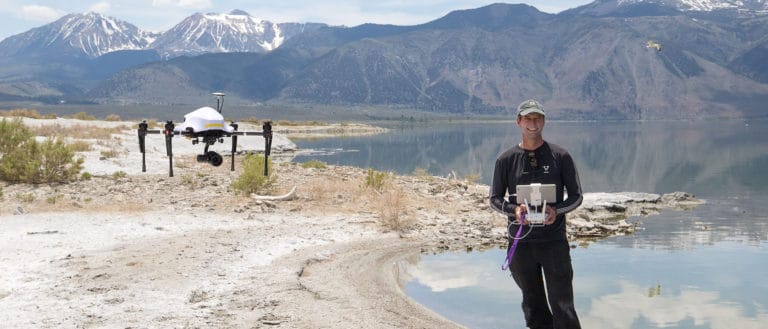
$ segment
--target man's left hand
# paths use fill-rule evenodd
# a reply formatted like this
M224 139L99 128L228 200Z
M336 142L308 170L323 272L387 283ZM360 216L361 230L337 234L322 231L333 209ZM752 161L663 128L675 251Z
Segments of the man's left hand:
M546 215L544 223L545 225L549 225L555 222L557 213L555 209L555 208L552 207L548 205L546 207Z

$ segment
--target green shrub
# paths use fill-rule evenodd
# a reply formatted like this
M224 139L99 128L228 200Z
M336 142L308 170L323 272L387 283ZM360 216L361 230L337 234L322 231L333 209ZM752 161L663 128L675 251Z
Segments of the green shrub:
M106 121L120 121L121 119L119 115L115 114L109 114L111 115L107 115L104 119Z
M41 115L37 110L31 109L19 108L21 109L4 110L0 110L0 116L24 117L30 118L41 119L54 119L58 117L54 114Z
M71 116L74 120L75 119L86 121L93 121L97 119L95 116L87 114L86 112L78 112Z
M324 162L317 160L311 160L300 164L304 168L310 168L323 169L327 168L327 164Z
M50 204L55 204L64 199L64 195L60 194L56 194L54 195L49 196L46 198L46 202Z
M265 158L261 155L249 154L244 157L242 165L243 169L242 173L232 184L232 189L237 193L248 195L248 194L261 192L273 186L276 180L275 176L270 172L268 176L264 176L264 168ZM269 168L272 168L271 159L268 163Z
M75 152L61 138L48 138L42 142L36 141L27 127L18 119L9 123L4 118L0 124L0 167L0 179L12 182L35 183L62 183L76 179L82 168L83 158L74 158Z
M21 202L30 203L36 200L36 196L34 193L30 192L29 193L21 194L17 194L15 198Z
M73 141L69 143L69 147L75 152L86 152L92 150L92 147L90 143L85 141Z
M101 157L106 159L118 157L119 156L119 152L117 150L111 149L109 150L102 150L100 151L100 155Z
M370 168L369 167L365 180L365 187L375 189L373 190L381 191L385 185L388 175L387 173L383 172L376 171Z
M112 176L111 174L112 179L117 180L127 177L127 173L123 171L115 171L117 172L113 172Z
M4 118L0 122L0 155L8 154L33 137L31 131L25 126L20 118L15 118L9 121Z
M191 191L192 190L198 187L199 179L202 176L186 173L188 174L182 174L180 178L181 178L181 184L188 187Z

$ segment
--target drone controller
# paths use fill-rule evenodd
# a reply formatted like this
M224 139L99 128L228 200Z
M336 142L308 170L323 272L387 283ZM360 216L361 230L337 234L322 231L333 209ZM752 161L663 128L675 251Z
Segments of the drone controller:
M543 226L546 218L546 207L547 203L556 200L556 189L554 184L546 184L535 183L528 185L516 185L516 197L518 202L523 201L527 210L526 217L525 217L529 225L534 226Z

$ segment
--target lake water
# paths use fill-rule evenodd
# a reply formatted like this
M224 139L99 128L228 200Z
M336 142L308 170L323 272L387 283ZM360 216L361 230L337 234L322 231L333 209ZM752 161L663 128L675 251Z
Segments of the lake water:
M768 328L768 144L768 121L717 121L701 122L583 123L547 122L544 138L567 148L574 157L585 192L612 191L631 191L657 193L687 191L708 202L691 211L666 211L659 215L632 219L640 222L640 230L633 235L612 237L572 250L576 304L583 327L593 329L626 328ZM419 167L439 176L454 172L461 176L480 175L483 183L489 184L495 158L500 152L519 141L519 132L513 122L504 123L420 125L395 126L390 133L382 135L297 142L302 149L314 149L313 153L297 156L296 161L315 159L332 164L351 165L401 173L410 173ZM404 290L411 298L451 320L472 328L524 328L520 294L509 274L499 270L505 256L503 249L480 252L425 255L404 265L412 279L404 285Z

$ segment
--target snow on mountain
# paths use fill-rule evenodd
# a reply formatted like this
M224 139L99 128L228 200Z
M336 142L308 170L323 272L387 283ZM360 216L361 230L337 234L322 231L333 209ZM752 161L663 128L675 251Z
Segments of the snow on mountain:
M295 35L328 25L317 23L285 23L277 24L256 18L241 10L235 10L227 14L210 13L206 14L198 13L188 17L168 31L157 33L144 31L133 25L114 18L91 12L82 14L69 14L51 23L5 39L0 42L0 55L9 58L17 57L30 58L38 57L45 58L67 56L95 58L107 53L122 50L156 50L163 58L210 53L233 52L251 52L264 53L274 50ZM590 4L569 11L574 12L602 15L624 7L652 4L683 11L700 11L733 10L741 12L768 14L768 0L596 0Z
M724 9L731 9L751 11L763 11L768 10L768 2L764 0L688 0L679 0L678 8L682 10L701 11L710 11Z
M659 3L674 7L682 11L704 11L706 12L718 10L724 10L761 11L768 11L768 1L764 0L618 0L619 7L622 5L644 3Z
M241 10L235 10L227 14L195 14L185 19L171 29L162 33L144 31L131 24L93 12L81 14L69 14L54 22L5 39L0 42L0 56L9 57L42 58L68 56L94 58L111 52L123 50L144 50L155 49L163 58L210 53L233 52L268 52L277 48L286 40L309 29L314 29L327 25L315 23L289 23L275 24L265 20L258 19Z
M122 50L133 50L146 48L149 44L148 38L150 34L144 32L132 24L117 19L92 12L82 14L69 14L51 23L5 39L0 44L0 54L11 57L16 56L44 56L52 54L55 56L70 55L81 57L95 58L107 53Z
M195 55L205 53L238 52L268 52L277 48L288 38L293 35L287 35L280 25L256 18L241 10L236 10L226 14L213 13L205 14L198 13L188 17L171 29L163 33L151 46L159 52L164 58L184 55Z

